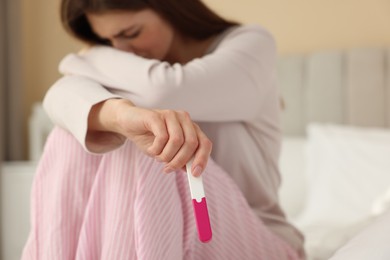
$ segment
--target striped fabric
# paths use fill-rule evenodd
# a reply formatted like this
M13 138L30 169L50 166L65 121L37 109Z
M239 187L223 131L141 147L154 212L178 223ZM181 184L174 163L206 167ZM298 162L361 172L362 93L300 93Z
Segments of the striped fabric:
M181 171L167 175L162 173L163 165L139 151L131 142L112 152L102 155L87 154L80 145L70 134L59 128L55 128L49 137L35 177L32 193L31 220L32 229L22 256L22 260L63 260L67 259L88 260L136 260L174 260L178 259L193 260L239 260L243 259L270 260L299 259L296 254L287 243L269 231L259 218L255 216L236 185L222 169L210 160L203 176L213 232L213 240L206 244L199 242L195 224L191 200L185 172Z

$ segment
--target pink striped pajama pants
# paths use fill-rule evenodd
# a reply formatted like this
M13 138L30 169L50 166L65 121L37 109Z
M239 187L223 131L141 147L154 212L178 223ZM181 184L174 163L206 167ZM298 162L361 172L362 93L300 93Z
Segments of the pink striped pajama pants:
M255 216L238 188L225 172L210 160L203 177L213 232L213 240L206 244L201 243L198 238L186 174L182 171L166 175L162 173L163 165L139 151L130 141L113 152L102 155L87 154L80 145L70 134L59 128L55 128L49 137L33 183L31 206L31 231L23 252L22 260L66 260L70 259L85 260L136 260L220 260L273 260L298 259L294 250L284 241L269 231L259 218Z

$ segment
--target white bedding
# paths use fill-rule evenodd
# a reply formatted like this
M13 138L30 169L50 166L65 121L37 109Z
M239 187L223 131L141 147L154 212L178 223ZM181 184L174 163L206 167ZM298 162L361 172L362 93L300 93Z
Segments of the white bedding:
M366 227L361 231L344 246L336 252L334 256L329 259L331 260L347 260L351 259L356 260L390 260L390 249L389 245L390 237L390 210L376 219L372 220L371 224Z
M390 153L390 131L386 129L349 127L337 125L311 124L308 128L307 139L284 137L281 161L281 170L283 177L283 183L281 193L281 201L289 217L302 231L306 238L306 247L309 259L316 260L328 259L341 247L363 229L373 223L377 215L383 213L388 207L390 199L390 161L387 157ZM347 260L355 258L344 258Z

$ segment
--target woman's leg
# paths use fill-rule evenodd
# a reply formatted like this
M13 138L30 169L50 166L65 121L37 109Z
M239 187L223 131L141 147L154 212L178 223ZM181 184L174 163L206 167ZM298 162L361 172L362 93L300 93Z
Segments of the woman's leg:
M158 260L162 259L183 260L211 260L226 259L271 260L298 259L297 255L290 246L267 228L251 210L238 187L223 170L211 160L205 171L203 177L213 232L213 240L206 244L201 243L198 238L186 174L183 170L168 175L163 173L163 165L139 151L131 142L127 142L123 147L104 156L101 162L90 198L79 242L79 250L77 259L113 259L120 260L137 259Z
M199 242L196 229L186 174L182 171L166 175L163 171L163 165L139 151L132 143L128 142L119 149L101 156L88 155L75 140L62 130L56 129L50 137L40 164L34 184L32 202L32 231L24 253L25 259L33 259L122 260L140 259L153 260L167 259L171 260L260 259L269 260L298 259L294 251L281 239L269 231L267 227L253 213L237 186L223 170L211 160L204 173L203 178L213 232L213 240L206 244Z
M22 259L56 260L75 259L95 260L100 259L114 260L149 259L182 259L183 252L182 219L179 196L174 174L168 176L162 173L163 165L144 155L129 141L119 149L101 156L88 154L70 134L59 128L55 128L48 138L43 155L38 167L33 185L31 202L31 232L23 253ZM153 225L150 219L156 217L169 225ZM169 201L163 205L158 202L153 206L155 197L162 197ZM149 256L153 251L155 258ZM150 193L151 184L154 187ZM148 186L147 192L144 186ZM155 211L151 212L151 206Z
M183 259L183 219L181 206L180 195L177 190L176 178L174 174L169 175L163 174L163 165L139 151L133 143L127 142L119 149L105 155L100 164L87 208L79 242L79 248L76 259L104 259L108 260L113 259L118 260L145 259L149 260L158 259Z
M31 197L31 232L24 250L22 259L74 259L78 243L79 234L88 202L90 194L100 162L101 156L92 155L86 153L78 142L67 132L59 128L55 128L48 137L43 154L37 168L32 188Z

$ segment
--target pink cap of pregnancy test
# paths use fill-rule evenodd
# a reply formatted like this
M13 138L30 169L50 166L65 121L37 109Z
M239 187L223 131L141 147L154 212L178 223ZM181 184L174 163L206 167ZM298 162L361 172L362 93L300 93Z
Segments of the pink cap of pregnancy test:
M210 222L207 205L206 199L207 198L203 197L201 202L199 202L195 199L192 199L195 216L198 232L199 240L204 243L208 242L211 240L212 236L212 232Z
M190 188L193 206L199 238L201 242L209 242L212 237L212 233L210 221L207 204L204 191L203 185L202 176L194 177L191 170L192 164L192 159L186 166L188 179Z

